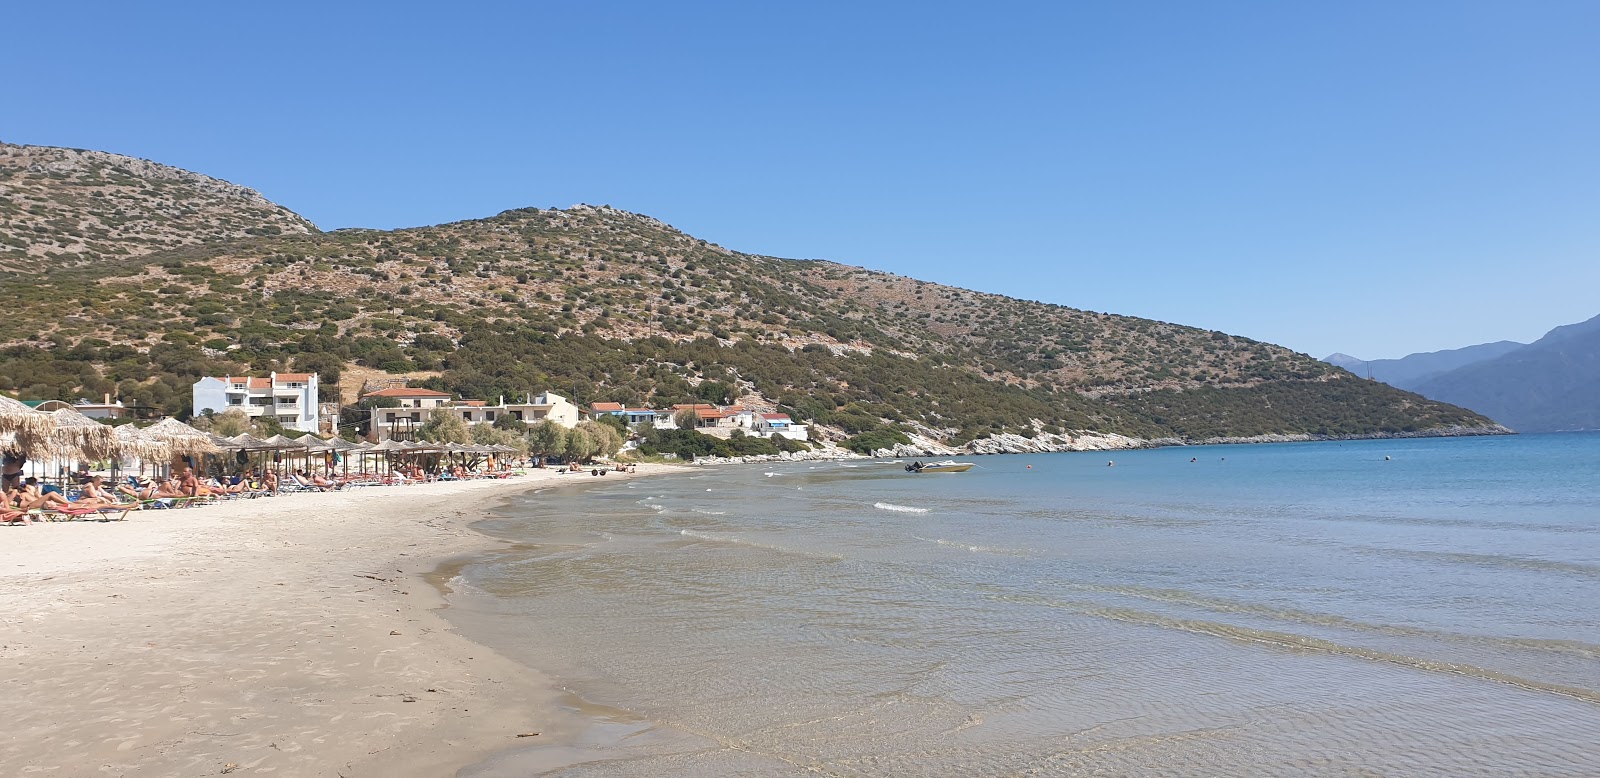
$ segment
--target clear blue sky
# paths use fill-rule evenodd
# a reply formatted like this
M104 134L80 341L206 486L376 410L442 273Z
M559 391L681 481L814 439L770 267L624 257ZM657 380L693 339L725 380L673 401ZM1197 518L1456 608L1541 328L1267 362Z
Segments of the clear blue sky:
M327 228L411 226L484 216L515 207L603 203L656 216L695 235L745 252L839 261L992 292L1221 329L1321 355L1337 349L1370 359L1507 338L1529 341L1551 327L1600 313L1600 2L1176 2L1157 3L523 3L491 4L13 3L0 56L0 141L100 149L153 159L249 185Z

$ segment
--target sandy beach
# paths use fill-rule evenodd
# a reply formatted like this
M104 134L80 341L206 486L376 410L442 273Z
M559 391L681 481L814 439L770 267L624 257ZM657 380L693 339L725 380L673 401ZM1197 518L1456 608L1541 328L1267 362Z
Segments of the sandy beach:
M535 471L526 477L280 496L181 510L135 512L125 523L71 522L0 529L0 579L7 593L0 603L0 709L7 711L0 765L6 775L102 775L179 776L268 773L287 776L439 776L505 748L540 742L560 743L564 733L559 693L541 676L451 632L436 612L444 598L425 578L445 558L493 548L498 542L467 529L498 497L532 488L591 482L591 475Z

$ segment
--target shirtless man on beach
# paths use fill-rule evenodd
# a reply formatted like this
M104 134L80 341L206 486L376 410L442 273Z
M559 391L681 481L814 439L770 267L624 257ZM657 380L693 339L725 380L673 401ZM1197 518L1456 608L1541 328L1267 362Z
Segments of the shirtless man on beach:
M118 504L117 497L103 486L103 478L97 475L91 477L88 483L84 484L81 497L76 501L77 504L86 505L101 505L110 506Z
M185 467L179 475L179 484L180 496L197 497L208 495L209 491L202 486L191 468Z

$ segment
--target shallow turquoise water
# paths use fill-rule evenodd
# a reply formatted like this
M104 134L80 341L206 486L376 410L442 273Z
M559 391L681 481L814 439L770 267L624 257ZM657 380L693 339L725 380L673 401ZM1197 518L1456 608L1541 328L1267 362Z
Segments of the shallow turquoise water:
M983 457L968 474L906 474L899 465L863 462L705 468L692 474L524 496L484 527L520 545L467 567L452 618L470 635L551 673L583 699L614 708L610 723L627 733L576 750L561 775L750 775L1600 775L1600 434L1484 438L1176 448L1152 451ZM479 769L481 775L526 774L513 754Z

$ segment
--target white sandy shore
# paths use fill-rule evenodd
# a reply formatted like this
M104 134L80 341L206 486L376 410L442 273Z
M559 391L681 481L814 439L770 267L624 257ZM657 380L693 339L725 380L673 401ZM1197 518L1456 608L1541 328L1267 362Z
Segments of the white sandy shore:
M443 601L423 579L443 558L493 547L497 542L466 529L498 497L540 486L590 482L590 476L538 471L524 478L279 496L184 510L135 512L127 522L47 524L0 529L0 708L4 713L0 774L182 776L268 773L285 776L444 776L499 749L530 744L518 735L538 732L539 742L560 743L574 723L559 712L559 696L545 678L453 633L434 611Z

